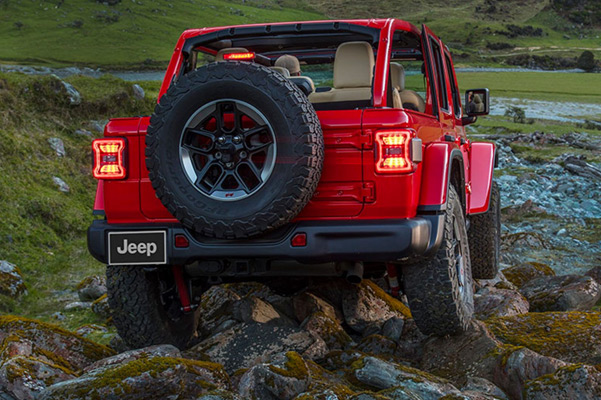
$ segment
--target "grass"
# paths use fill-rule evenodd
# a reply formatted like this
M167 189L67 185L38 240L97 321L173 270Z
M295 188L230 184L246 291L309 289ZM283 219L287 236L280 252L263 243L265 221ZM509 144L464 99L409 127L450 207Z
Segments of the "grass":
M122 1L112 7L99 1L27 0L0 0L0 60L5 63L40 64L54 66L81 65L96 67L126 69L163 68L170 57L177 39L184 29L240 24L311 20L333 18L354 18L395 17L407 20L419 26L424 22L458 54L464 53L468 58L458 60L458 64L467 63L471 65L503 65L508 55L529 53L541 55L545 54L572 57L579 55L584 48L592 50L601 59L601 45L598 39L601 29L576 27L547 7L549 1L525 0L499 4L496 11L487 13L476 10L484 3L480 0L452 1L400 0L299 0L192 0L174 1L162 0ZM508 38L498 33L504 31L509 23L543 29L543 36ZM500 51L488 51L485 45L495 42L506 42L516 48Z
M490 97L501 97L553 101L601 104L601 77L597 74L575 73L508 72L466 72L457 74L458 85L462 93L469 89L486 87L490 89ZM408 89L418 90L423 87L421 74L406 76L406 85Z
M305 10L298 6L292 8L293 2L284 0L282 7L274 2L236 2L221 0L198 0L172 1L160 0L124 1L112 6L93 1L62 1L0 0L0 59L6 63L39 64L62 66L74 64L108 68L123 68L164 67L171 55L179 35L187 28L280 21L324 19L322 14ZM116 22L111 22L111 18L116 18Z
M81 92L83 100L80 106L70 106L62 88L55 78L0 73L0 199L0 258L18 265L22 272L29 294L16 301L0 296L0 311L53 322L52 313L63 309L70 298L64 294L73 290L79 281L88 275L104 273L104 266L93 259L87 251L85 232L92 219L92 209L96 184L91 175L90 137L73 134L76 129L86 128L90 120L101 120L113 116L149 114L154 106L154 98L148 97L141 101L133 99L131 84L108 76L99 79L75 77L68 80ZM67 318L60 323L66 328L73 329L86 323L104 323L90 311L64 312ZM65 143L66 157L58 157L47 142L50 137L58 137ZM61 193L51 179L55 176L62 178L70 187L70 193ZM158 90L158 83L142 83L150 93Z

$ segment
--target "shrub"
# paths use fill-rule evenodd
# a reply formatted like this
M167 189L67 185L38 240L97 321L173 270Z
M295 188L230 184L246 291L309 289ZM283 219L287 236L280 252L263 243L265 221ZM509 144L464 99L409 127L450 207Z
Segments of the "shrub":
M577 64L578 68L582 69L588 72L589 72L595 69L596 65L594 54L590 51L586 50L578 57Z

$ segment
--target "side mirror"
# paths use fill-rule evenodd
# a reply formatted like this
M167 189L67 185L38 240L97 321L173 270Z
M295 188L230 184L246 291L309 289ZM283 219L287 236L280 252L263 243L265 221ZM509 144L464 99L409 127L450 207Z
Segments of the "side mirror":
M473 117L483 115L488 115L490 111L489 96L489 91L486 87L482 89L473 89L465 91L465 101L464 110L468 117Z

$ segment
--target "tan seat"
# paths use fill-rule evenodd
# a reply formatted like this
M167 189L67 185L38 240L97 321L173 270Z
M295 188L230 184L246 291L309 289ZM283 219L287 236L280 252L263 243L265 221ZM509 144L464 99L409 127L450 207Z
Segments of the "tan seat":
M278 72L287 78L290 78L290 73L288 69L283 67L274 66L272 67L268 67L271 69Z
M370 44L366 42L348 42L340 45L337 49L334 62L333 81L333 88L325 92L315 92L309 96L309 100L314 103L358 101L370 100L372 96L372 84L374 64L374 57L373 50Z
M390 63L391 73L391 78L393 90L393 107L409 109L421 112L425 112L426 105L422 97L416 92L412 90L405 90L405 72L403 66L397 63Z
M249 51L245 48L238 48L232 47L234 48L227 48L219 50L215 57L216 62L220 61L224 61L224 57L222 57L226 54L237 53L246 53Z
M475 94L474 97L474 111L477 112L484 112L485 110L485 106L479 94Z

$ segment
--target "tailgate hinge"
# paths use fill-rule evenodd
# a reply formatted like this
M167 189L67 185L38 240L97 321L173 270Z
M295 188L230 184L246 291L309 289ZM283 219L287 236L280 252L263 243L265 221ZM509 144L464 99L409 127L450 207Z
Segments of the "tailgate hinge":
M362 193L363 201L369 203L374 202L375 200L375 187L373 182L364 182L363 185L362 189Z
M360 136L360 143L363 149L368 149L372 148L372 131L370 130L363 130Z

